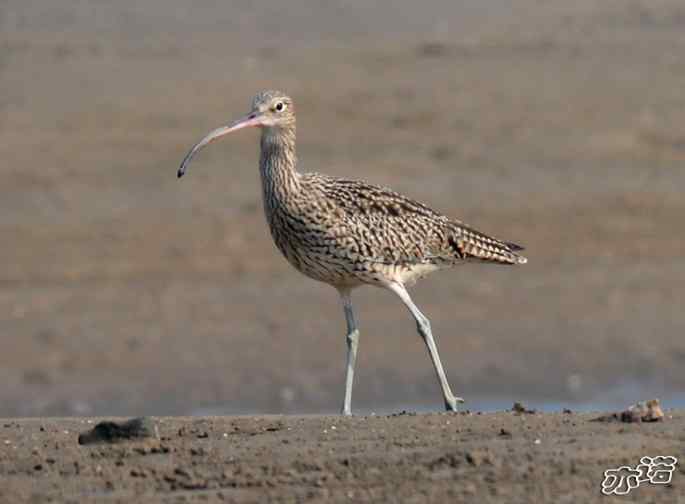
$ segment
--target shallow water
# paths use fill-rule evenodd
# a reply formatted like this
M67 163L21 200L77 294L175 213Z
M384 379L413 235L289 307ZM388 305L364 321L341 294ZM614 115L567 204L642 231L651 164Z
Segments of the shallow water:
M633 383L605 391L590 400L572 401L553 401L535 398L477 397L462 404L460 410L468 410L474 412L490 412L510 410L514 402L519 401L529 408L544 412L559 412L565 409L570 409L575 412L588 412L597 411L602 412L623 410L639 401L643 401L658 398L663 409L680 409L685 408L685 394L681 391L659 391L652 387ZM421 413L442 411L442 405L438 403L431 404L423 403L395 403L375 407L364 404L355 408L353 402L353 413L359 415L386 415L404 411ZM253 411L227 406L219 406L200 408L191 412L192 416L258 414L258 411ZM308 409L301 413L312 414L338 414L339 410L330 410L326 409L318 411Z

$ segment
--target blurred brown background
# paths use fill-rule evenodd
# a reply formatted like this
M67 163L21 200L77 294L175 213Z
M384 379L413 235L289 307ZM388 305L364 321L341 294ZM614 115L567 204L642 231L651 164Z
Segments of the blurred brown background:
M187 149L210 129L246 112L251 95L264 88L286 89L297 101L300 169L364 179L394 188L496 236L525 244L530 264L514 269L472 265L435 275L414 288L414 300L431 319L453 388L474 408L522 399L538 404L593 405L654 396L680 401L685 383L685 268L683 231L685 168L685 5L679 0L482 1L202 1L6 0L0 3L0 244L0 415L336 412L343 394L344 317L335 291L294 272L273 247L262 213L257 166L257 131L241 133L205 149L181 183L174 172ZM367 287L354 296L362 331L353 407L359 412L442 406L429 360L408 313L393 295Z

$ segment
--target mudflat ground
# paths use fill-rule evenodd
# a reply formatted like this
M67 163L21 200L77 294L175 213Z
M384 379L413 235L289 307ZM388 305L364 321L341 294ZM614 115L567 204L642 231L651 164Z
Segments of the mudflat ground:
M1 502L264 500L303 501L596 502L604 469L637 463L643 455L683 455L683 411L658 424L620 425L589 422L591 414L548 413L568 406L575 410L661 397L666 408L685 405L685 381L685 240L681 229L685 207L685 8L680 0L472 1L189 2L172 0L102 2L7 0L0 2L0 413L0 496ZM361 332L353 411L380 414L346 419L324 416L202 416L214 414L332 413L338 409L343 389L344 320L335 291L294 273L273 247L261 211L256 132L244 132L206 149L180 183L174 173L187 148L209 130L246 112L251 95L264 88L284 88L297 103L300 169L357 178L392 187L491 234L525 245L529 264L510 269L468 266L433 276L413 289L414 300L430 318L450 381L473 412L523 399L549 412L518 417L512 414L383 416L385 412L436 411L442 403L428 357L406 311L391 294L367 288L354 294ZM156 415L162 439L151 444L80 447L76 435L105 415ZM621 501L683 502L683 472L679 465L671 486L642 485Z
M601 503L614 502L673 503L685 500L685 467L682 463L685 452L685 412L670 410L664 422L632 424L590 422L597 414L555 413L518 415L511 412L476 414L409 414L344 418L336 416L246 416L190 418L155 417L160 439L116 444L78 445L78 434L89 430L100 418L58 419L53 418L2 420L0 424L0 501L5 502L122 502L366 502ZM601 495L603 471L624 465L635 467L644 455L681 457L668 485L644 483L624 496Z
M262 88L285 88L297 102L300 168L365 179L392 187L494 235L526 245L529 264L519 268L467 266L433 276L413 289L415 301L430 318L452 386L472 410L520 399L542 404L627 404L650 397L682 399L685 357L685 260L682 227L685 179L685 11L680 1L476 2L328 2L313 7L306 2L217 2L196 7L181 1L101 2L8 0L1 4L0 177L0 416L237 413L324 413L337 411L341 399L345 348L343 315L335 291L295 273L273 247L261 210L256 132L244 132L206 149L181 182L174 177L179 162L190 145L214 127L244 113L253 94ZM407 312L392 294L368 288L354 294L362 334L354 406L359 413L438 407L441 403L430 362Z

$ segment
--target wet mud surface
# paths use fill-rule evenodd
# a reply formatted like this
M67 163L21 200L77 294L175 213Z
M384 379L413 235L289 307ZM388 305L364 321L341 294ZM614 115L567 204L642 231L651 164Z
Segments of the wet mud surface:
M653 423L606 423L591 421L597 414L558 413L412 414L344 418L337 416L260 416L187 418L153 417L159 435L140 441L79 445L77 437L103 419L11 419L0 422L0 502L384 502L483 502L487 503L580 502L681 502L685 497L685 466L677 465L669 485L642 484L623 497L600 495L603 471L623 465L636 466L642 456L685 456L685 414L680 410L667 410L665 421Z

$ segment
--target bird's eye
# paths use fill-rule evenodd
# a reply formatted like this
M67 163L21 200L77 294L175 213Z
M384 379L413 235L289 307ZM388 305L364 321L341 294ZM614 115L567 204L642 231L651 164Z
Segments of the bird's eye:
M283 102L279 102L274 106L275 110L280 112L281 111L285 108L285 106Z

